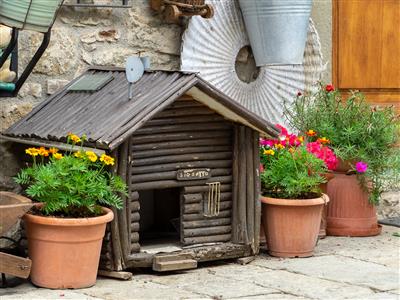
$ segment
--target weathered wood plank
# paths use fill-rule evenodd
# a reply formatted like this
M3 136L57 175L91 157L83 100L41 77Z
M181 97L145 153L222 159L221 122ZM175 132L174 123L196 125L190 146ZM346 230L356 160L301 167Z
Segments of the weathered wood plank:
M208 146L187 147L181 148L182 147L175 148L159 149L155 150L151 149L151 150L148 149L144 151L136 151L132 154L135 159L150 158L157 158L162 156L171 155L187 154L194 153L203 153L218 152L222 152L231 151L231 146L227 145L228 146L217 146L212 145Z
M239 144L240 140L239 139L239 126L235 125L234 129L233 152L233 156L232 161L233 159L232 172L233 179L232 188L232 199L233 203L232 208L232 241L236 243L239 241L238 232L237 230L239 221L238 220L238 202L239 196L238 198L239 184Z
M176 180L177 176L177 171L166 171L168 172L152 173L147 173L135 175L131 175L131 182L137 183L138 182L158 181L163 180ZM220 176L231 175L231 169L229 168L219 168L215 169L211 169L211 176L214 177Z
M194 221L184 221L182 222L184 230L185 229L200 228L204 227L221 226L226 225L230 225L231 223L231 218L222 218L218 219L209 219Z
M174 149L187 147L202 146L207 146L212 145L216 146L221 145L231 145L231 137L219 137L218 139L212 138L205 138L193 140L166 141L162 140L162 139L158 141L150 142L143 144L135 144L134 141L131 141L131 148L134 154L137 151L151 150L162 149Z
M98 270L98 275L105 277L117 279L126 280L132 280L132 278L133 274L131 272L121 271L112 271L102 270Z
M134 189L139 190L158 189L162 189L178 187L183 187L189 185L205 185L206 182L213 182L218 181L222 183L230 183L232 180L232 176L222 176L220 177L214 177L209 179L203 180L184 181L172 180L167 180L150 182L132 183L131 185Z
M1 252L0 253L0 273L4 273L10 275L22 278L28 278L31 269L31 265L32 263L30 259L16 256Z
M196 131L200 129L203 131L207 130L227 130L231 129L231 125L229 123L217 122L209 122L198 125L200 124L194 123L187 123L182 126L181 124L173 125L146 126L135 131L134 136L135 138L140 135L144 135L158 133L156 134L163 133L170 133L179 132Z
M202 201L204 197L204 194L200 193L196 193L198 194L186 194L182 197L184 197L184 204L187 204L198 203ZM232 193L228 192L224 192L220 194L220 199L221 201L230 200L232 199Z
M183 241L185 245L194 244L200 244L218 242L226 242L231 240L231 234L222 234L222 235L202 236L186 238L185 236L183 239Z
M132 141L134 145L141 144L152 143L160 141L165 141L188 140L194 140L202 138L212 138L231 137L231 130L223 130L213 131L208 131L187 132L171 133L155 134L143 136L132 136Z
M179 117L165 118L160 119L156 118L150 120L145 124L148 126L169 125L177 124L196 123L200 123L199 126L201 126L201 123L205 123L219 121L226 122L226 120L221 116L217 114L213 114L215 115L199 115Z
M213 152L205 153L203 152L186 154L172 155L163 156L146 158L136 159L132 159L132 164L133 168L140 166L153 165L164 164L176 162L177 163L191 161L217 160L224 160L229 159L233 156L231 150L226 152Z
M253 161L254 183L254 195L255 203L254 210L255 208L254 217L254 232L255 236L254 240L253 253L257 255L259 251L260 239L260 233L261 211L261 201L260 203L261 188L260 173L259 169L260 165L259 146L259 132L253 131Z
M216 113L212 110L206 107L202 107L198 108L194 108L174 109L168 110L168 109L163 111L156 115L159 118L175 117L179 116L196 115L207 115L214 114Z
M209 160L205 161L196 161L188 162L172 163L156 165L152 166L153 165L147 166L143 166L132 168L132 175L148 173L164 172L169 171L182 169L201 168L227 168L231 166L232 162L231 160Z
M184 234L184 239L192 237L205 236L210 236L226 234L231 232L231 228L230 224L225 226L218 226L199 228L185 229L183 230Z
M252 129L246 127L245 131L245 135L246 141L245 140L246 158L246 210L247 214L246 215L247 235L250 243L254 245L254 225L255 202L254 179L254 165L253 138Z

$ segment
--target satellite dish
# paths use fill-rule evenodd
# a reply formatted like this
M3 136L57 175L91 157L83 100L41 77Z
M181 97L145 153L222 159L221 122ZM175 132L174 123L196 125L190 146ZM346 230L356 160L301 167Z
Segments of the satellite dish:
M128 90L129 99L132 99L133 95L133 89L132 84L137 81L143 76L145 67L140 57L134 57L132 56L127 58L126 65L126 76L127 80L129 83L129 92Z

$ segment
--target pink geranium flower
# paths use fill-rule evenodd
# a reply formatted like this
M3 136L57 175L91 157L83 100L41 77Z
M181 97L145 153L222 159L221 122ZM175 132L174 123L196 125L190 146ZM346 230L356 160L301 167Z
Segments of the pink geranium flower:
M368 164L366 162L360 161L356 163L355 167L357 172L360 173L364 173L366 172L368 168Z

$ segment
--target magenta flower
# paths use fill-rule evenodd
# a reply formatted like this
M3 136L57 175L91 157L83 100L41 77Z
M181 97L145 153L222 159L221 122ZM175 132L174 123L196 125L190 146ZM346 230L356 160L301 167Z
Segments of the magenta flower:
M366 172L368 168L368 164L362 161L360 161L356 163L355 167L357 172L360 173L364 173Z

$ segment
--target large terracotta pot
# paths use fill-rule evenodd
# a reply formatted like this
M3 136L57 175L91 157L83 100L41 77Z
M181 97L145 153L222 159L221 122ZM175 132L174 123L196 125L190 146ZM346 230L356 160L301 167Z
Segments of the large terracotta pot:
M321 219L320 228L318 235L318 238L322 239L326 237L326 230L327 222L326 224L327 210L327 202L323 207ZM330 180L334 178L334 174L332 173L328 173L324 174L324 176L327 181L327 182L320 185L320 186L322 193L327 194L327 185Z
M46 217L29 214L24 216L28 241L28 248L29 256L32 260L31 277L32 283L38 286L55 289L82 288L93 286L96 282L97 273L102 242L105 232L106 223L113 219L113 212L107 208L103 208L105 214L101 216L90 218L66 218Z
M266 236L269 254L273 256L284 257L308 257L313 255L313 251L317 241L322 211L325 202L330 200L325 194L323 197L312 199L303 199L299 200L291 199L280 199L265 197L261 197L262 205L263 225Z
M336 173L334 178L329 182L327 192L331 201L329 202L327 210L327 234L335 236L372 236L377 235L381 232L381 228L377 223L376 209L375 206L371 205L368 200L368 195L359 185L356 175L349 175L341 173Z

